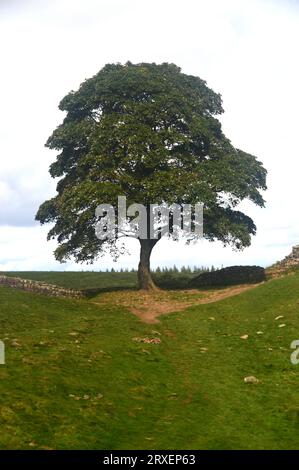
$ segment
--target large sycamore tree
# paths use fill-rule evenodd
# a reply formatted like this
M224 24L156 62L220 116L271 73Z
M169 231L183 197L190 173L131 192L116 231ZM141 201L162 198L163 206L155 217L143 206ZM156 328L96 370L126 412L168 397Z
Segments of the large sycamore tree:
M54 223L48 234L48 239L55 238L59 242L54 256L61 262L73 256L77 262L92 262L108 250L115 258L120 249L116 240L99 240L95 233L96 218L95 209L99 204L108 203L117 207L117 196L126 196L128 204L135 203L143 204L149 210L150 204L204 204L204 237L210 241L219 240L240 249L250 245L250 238L257 231L254 221L235 207L244 199L250 200L258 206L264 206L264 201L261 193L266 187L266 171L256 157L234 147L222 131L221 124L217 118L223 112L221 96L206 86L206 82L198 77L184 74L177 65L166 63L161 64L149 63L108 64L94 76L82 83L78 91L72 91L62 99L58 107L66 113L63 121L48 139L46 146L59 152L55 162L49 167L52 178L59 178L56 195L41 205L35 218L42 223ZM149 235L147 239L140 239L140 259L138 272L139 288L150 289L155 287L150 274L150 257L153 248L160 238L151 240Z

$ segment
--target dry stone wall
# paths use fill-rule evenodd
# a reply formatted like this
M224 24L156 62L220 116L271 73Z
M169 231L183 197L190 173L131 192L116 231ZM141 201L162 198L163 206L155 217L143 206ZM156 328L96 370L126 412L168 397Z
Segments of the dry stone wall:
M299 265L299 245L297 245L292 248L292 252L281 261L277 263L279 266L289 268L287 267L291 267Z
M268 268L267 269L267 276L271 278L272 277L278 277L298 266L299 268L299 245L295 245L297 246L293 246L291 253L288 255L282 260L277 262L273 265Z
M85 295L80 291L69 289L54 285L45 283L44 282L25 279L16 277L12 277L1 275L0 278L0 285L2 285L22 290L44 294L57 297L60 296L72 298L81 298Z

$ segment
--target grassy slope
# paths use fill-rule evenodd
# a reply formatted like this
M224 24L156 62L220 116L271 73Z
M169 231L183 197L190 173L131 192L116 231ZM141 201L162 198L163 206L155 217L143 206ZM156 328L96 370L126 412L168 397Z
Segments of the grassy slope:
M90 302L51 298L0 287L0 338L6 343L6 366L0 365L1 392L0 399L0 449L38 447L86 449L149 448L188 448L211 449L265 448L284 449L298 448L299 401L298 382L299 367L290 363L290 342L299 338L298 298L299 274L269 282L244 294L217 303L198 306L179 313L161 317L161 323L153 326L142 323L132 315L112 305L100 308ZM136 337L155 336L162 340L159 345L149 345L132 341ZM243 377L254 374L261 381L258 385L244 384ZM11 343L17 338L22 348L13 347ZM77 400L69 394L82 397L87 394L90 398ZM250 335L246 341L239 338L244 334ZM283 319L275 321L277 315L284 315ZM77 332L79 336L70 336L69 332ZM285 323L287 327L279 328L279 323Z

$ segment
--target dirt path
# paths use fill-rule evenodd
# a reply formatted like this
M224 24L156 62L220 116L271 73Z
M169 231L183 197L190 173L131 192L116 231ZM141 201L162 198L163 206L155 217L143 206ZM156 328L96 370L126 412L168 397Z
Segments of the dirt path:
M153 292L143 291L132 291L112 292L101 294L91 301L99 305L118 305L126 308L134 314L144 322L152 324L159 322L158 317L161 315L181 311L190 306L202 304L206 304L216 302L239 294L253 288L261 284L248 284L250 285L235 286L211 291L211 290L204 291L192 290L168 291L157 291Z

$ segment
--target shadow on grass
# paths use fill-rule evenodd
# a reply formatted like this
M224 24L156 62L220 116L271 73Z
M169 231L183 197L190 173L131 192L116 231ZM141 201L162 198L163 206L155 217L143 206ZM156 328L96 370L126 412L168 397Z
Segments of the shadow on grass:
M98 295L98 294L110 292L126 291L130 290L131 291L136 291L138 290L136 286L113 286L109 287L95 288L83 289L82 292L86 298L92 298Z

